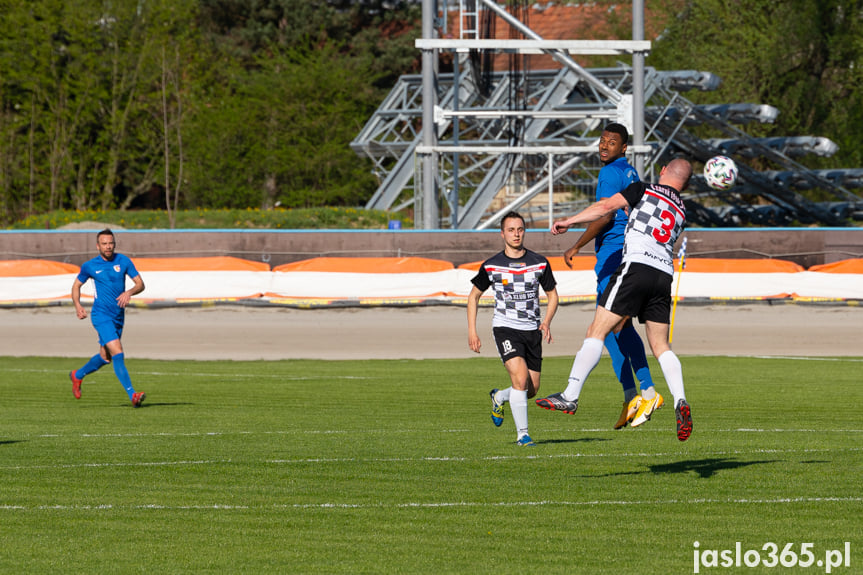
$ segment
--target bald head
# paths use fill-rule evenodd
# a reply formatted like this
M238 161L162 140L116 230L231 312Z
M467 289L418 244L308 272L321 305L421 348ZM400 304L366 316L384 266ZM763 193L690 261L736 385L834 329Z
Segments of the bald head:
M692 174L692 166L686 159L674 159L665 166L660 173L659 184L668 185L679 191L683 191L687 187Z

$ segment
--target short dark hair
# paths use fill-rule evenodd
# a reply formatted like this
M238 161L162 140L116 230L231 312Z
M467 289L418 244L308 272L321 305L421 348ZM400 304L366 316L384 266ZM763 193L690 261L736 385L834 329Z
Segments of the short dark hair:
M623 125L619 123L608 123L603 129L603 131L617 134L621 136L622 142L623 144L627 144L629 135L627 128Z
M525 225L525 221L523 217L518 213L514 211L510 211L503 216L500 221L500 228L502 232L504 229L504 224L505 220L512 218L516 218L521 220L523 225Z
M97 240L98 242L98 238L104 235L109 235L113 237L114 237L113 231L108 228L106 228L97 233Z

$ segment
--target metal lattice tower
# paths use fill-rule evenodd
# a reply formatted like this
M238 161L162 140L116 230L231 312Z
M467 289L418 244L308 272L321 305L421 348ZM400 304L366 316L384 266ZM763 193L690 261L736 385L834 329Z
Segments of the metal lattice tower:
M644 54L650 45L642 41L545 41L501 10L492 0L460 1L475 27L462 39L419 39L416 45L425 51L446 50L454 52L454 74L435 74L432 111L423 105L429 89L427 75L403 75L351 145L355 152L371 159L381 184L366 208L398 211L412 205L417 209L427 196L419 184L431 167L441 213L435 226L477 230L495 224L504 211L517 209L536 222L568 214L591 202L600 167L595 146L602 125L612 120L626 124L633 133L634 109L642 105L644 143L629 146L643 177L650 178L657 166L678 155L699 163L718 153L736 158L740 171L738 185L726 192L713 191L696 175L685 197L690 223L703 226L784 225L794 222L839 226L850 216L863 216L863 198L847 189L863 185L863 170L809 170L792 158L808 153L830 156L837 148L830 140L810 136L766 139L750 137L740 126L774 121L778 111L770 106L750 104L695 105L680 94L689 90L715 90L720 80L710 72L638 70L625 64L610 68L583 69L572 61L568 54ZM488 86L479 86L470 50L487 50L515 54L550 53L564 66L557 70L534 70L520 76L502 71L484 75ZM476 40L479 2L528 38L521 40ZM746 159L761 158L777 169L760 172L748 167ZM798 192L818 188L829 201L812 202ZM525 109L512 109L511 94L516 91L524 96ZM512 119L522 122L518 140L513 137ZM424 122L434 127L431 135L423 132ZM634 85L644 87L633 95Z

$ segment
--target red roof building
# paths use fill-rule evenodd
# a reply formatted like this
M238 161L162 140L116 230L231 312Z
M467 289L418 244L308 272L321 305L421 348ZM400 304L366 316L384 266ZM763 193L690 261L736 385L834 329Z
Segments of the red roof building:
M543 39L550 40L632 40L632 6L630 2L616 4L592 2L566 4L551 1L532 3L518 18ZM655 9L651 11L649 3L645 4L645 39L653 41L664 29L664 15ZM524 39L523 35L500 18L496 16L493 39ZM447 15L448 36L456 39L461 37L473 39L473 35L461 35L459 11L456 4L456 10L450 9ZM529 60L529 69L554 69L562 67L549 55L530 55ZM509 66L509 54L497 54L494 59L494 70L506 70ZM574 60L585 65L584 57L573 55ZM489 38L480 31L479 38Z

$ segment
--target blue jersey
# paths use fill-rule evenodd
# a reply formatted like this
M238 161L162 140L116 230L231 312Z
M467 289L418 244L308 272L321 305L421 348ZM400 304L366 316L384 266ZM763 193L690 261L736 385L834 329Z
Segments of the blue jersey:
M596 264L594 270L597 277L597 293L601 294L605 288L611 276L621 263L625 232L628 221L628 215L624 209L619 209L612 220L594 239L596 255ZM606 165L600 170L596 190L596 201L613 196L627 188L631 183L639 181L638 173L628 162L625 157L621 157Z
M126 290L126 276L133 279L139 275L131 259L122 254L115 253L111 261L107 261L100 255L86 262L82 266L77 278L82 284L90 279L94 280L95 298L91 313L91 320L94 324L106 320L123 319L125 310L118 305L117 297Z
M630 165L625 157L620 157L602 168L599 173L595 201L610 197L626 189L631 184L640 180L637 171ZM594 239L596 252L613 250L622 250L625 232L628 221L628 215L624 209L619 209L616 214L613 221Z

